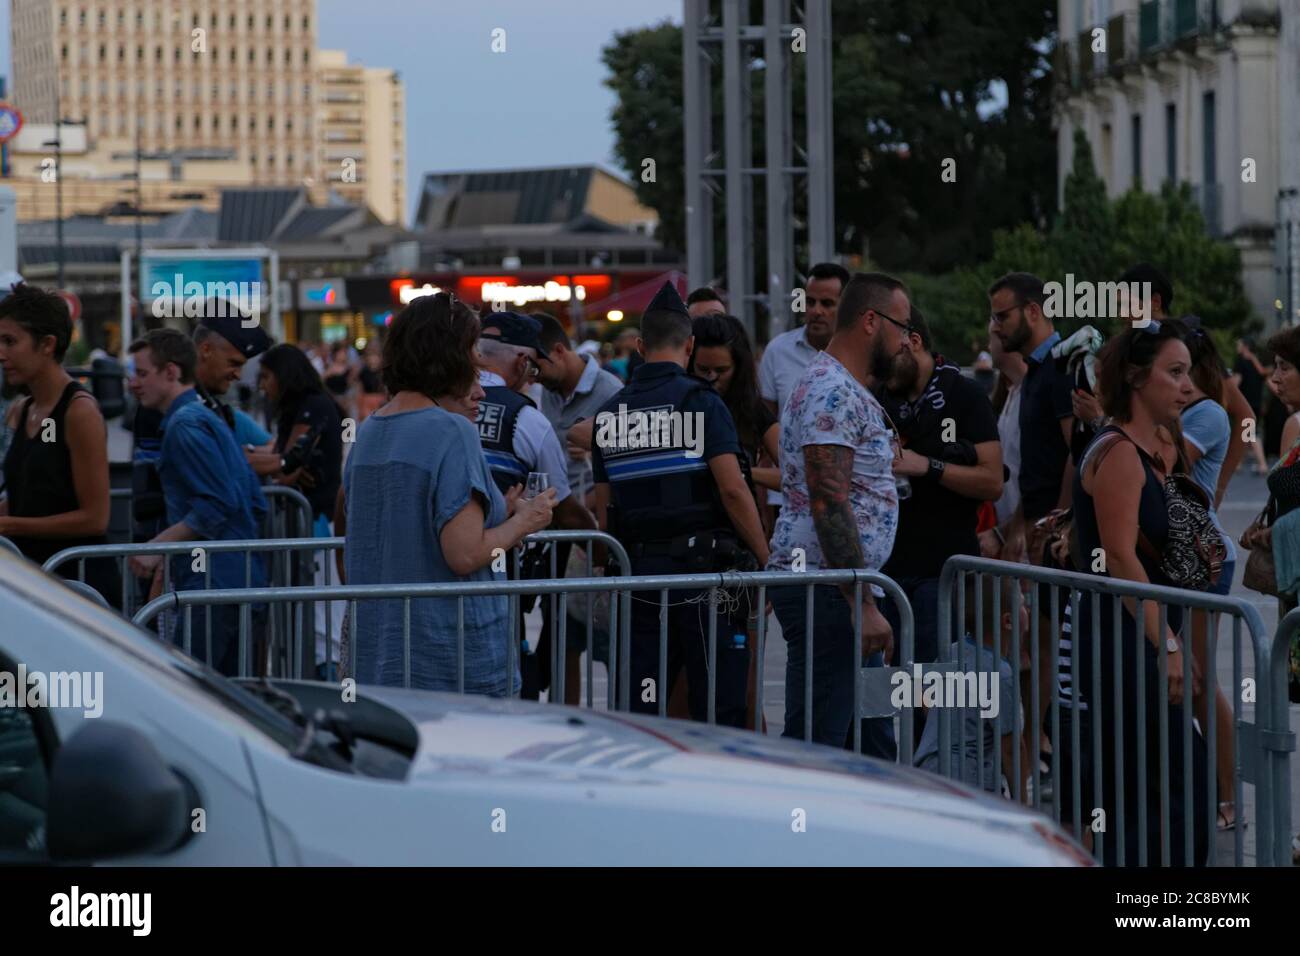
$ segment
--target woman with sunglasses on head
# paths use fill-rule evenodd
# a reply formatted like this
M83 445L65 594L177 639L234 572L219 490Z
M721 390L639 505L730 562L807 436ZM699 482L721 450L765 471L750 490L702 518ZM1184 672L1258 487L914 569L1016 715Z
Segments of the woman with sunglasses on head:
M714 313L694 318L692 324L694 346L688 371L709 382L721 396L732 416L751 480L751 488L760 517L766 518L769 509L759 495L759 488L780 491L780 473L778 465L779 424L775 416L761 399L757 381L757 367L747 333L742 323L734 316ZM750 657L747 727L754 727L753 709L756 698L757 663L756 655ZM746 626L751 647L756 646L757 608L749 614ZM771 528L764 526L764 533L770 537Z
M517 487L503 497L491 475L477 430L466 414L478 398L475 347L481 329L477 314L448 293L417 298L396 316L384 346L383 379L392 399L362 423L344 469L345 563L347 584L387 584L505 580L491 566L495 551L508 552L526 536L549 525L555 492L553 488L530 500L519 500ZM518 661L509 675L509 604L504 595L446 598L361 602L356 607L355 672L345 658L345 669L360 682L402 686L408 678L411 687L453 691L459 688L458 658L463 647L465 692L505 696L519 688ZM463 645L458 636L458 616L464 625Z
M8 426L14 430L3 461L3 483L8 497L0 501L0 537L9 538L27 558L39 564L66 548L81 545L105 545L110 513L107 431L99 406L89 391L69 376L61 364L72 338L73 326L65 302L55 294L20 282L0 304L0 367L7 387L25 387L28 397L14 400L7 410ZM116 563L111 559L85 560L85 581L115 607L121 604L121 581ZM79 577L78 561L66 563L60 573L69 578Z
M757 382L756 365L748 336L741 322L734 315L710 314L693 319L692 327L695 343L688 371L710 383L722 397L732 416L742 448L748 458L753 485L780 491L780 475L778 466L779 422L760 398Z
M1180 421L1184 452L1193 477L1212 503L1231 440L1231 425L1224 392L1225 369L1214 344L1196 316L1186 316L1175 324L1181 328L1190 355L1191 400L1183 410ZM1233 735L1227 731L1216 734L1217 813L1219 830L1231 829L1236 823L1235 803L1232 798L1234 764ZM1198 671L1204 675L1215 663L1208 659L1208 629L1211 616L1203 611L1192 611L1192 644ZM1226 532L1212 507L1209 514L1223 537L1227 554L1217 582L1207 592L1226 596L1231 589L1236 561L1236 551L1230 536ZM1218 728L1232 728L1232 711L1228 700L1221 688L1216 688L1216 720ZM1195 699L1195 713L1203 729L1209 726L1204 693Z
M1102 807L1110 826L1101 836L1104 862L1117 864L1117 833L1123 823L1126 865L1139 862L1139 806L1146 807L1147 862L1161 860L1162 810L1169 815L1168 843L1173 865L1204 864L1209 846L1206 821L1206 748L1201 736L1194 734L1190 754L1184 750L1183 709L1199 691L1199 673L1193 660L1191 686L1185 686L1181 607L1169 605L1164 627L1156 601L1144 600L1142 639L1138 635L1135 600L1123 597L1120 611L1122 655L1117 658L1112 598L1101 596L1095 636L1092 599L1079 600L1079 626L1075 634L1079 680L1075 696L1086 701L1090 721L1101 723L1101 765L1091 765L1092 742L1081 737L1082 795L1093 793L1091 774L1101 774ZM1187 471L1175 433L1181 413L1192 401L1191 357L1177 324L1152 320L1147 326L1130 328L1110 340L1098 355L1097 397L1111 422L1100 430L1086 452L1073 479L1074 525L1080 555L1104 555L1104 570L1094 571L1096 560L1085 561L1086 569L1112 578L1168 586L1180 586L1165 573L1161 559L1171 539L1165 479L1172 470ZM1149 758L1159 754L1162 716L1168 729L1169 806L1161 808L1159 763ZM1148 758L1144 792L1139 791L1135 757L1142 727ZM1184 857L1184 826L1189 820L1194 834L1192 860ZM1099 655L1100 699L1094 696L1093 654ZM1186 762L1191 761L1194 785L1188 794L1182 784ZM1117 766L1124 765L1122 803L1116 802ZM1168 666L1162 689L1159 668L1161 650ZM1138 673L1143 675L1143 709L1139 710ZM1160 696L1167 691L1167 709L1161 715ZM1115 716L1118 693L1122 724ZM1121 687L1115 688L1118 667Z

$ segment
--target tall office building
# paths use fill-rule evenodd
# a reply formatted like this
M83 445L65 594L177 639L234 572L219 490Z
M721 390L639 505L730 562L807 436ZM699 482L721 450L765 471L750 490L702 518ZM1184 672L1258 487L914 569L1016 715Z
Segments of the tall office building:
M1212 234L1236 245L1241 252L1243 285L1256 313L1270 324L1300 320L1300 0L1058 0L1057 111L1059 182L1062 186L1072 162L1074 130L1087 132L1096 165L1112 198L1133 187L1155 192L1165 180L1190 183Z
M316 23L314 0L12 0L12 99L30 123L53 123L57 106L65 119L85 120L90 138L139 139L147 153L232 147L252 167L254 183L300 185L317 176L315 63Z
M353 202L367 204L381 221L399 225L405 222L406 189L405 185L404 90L399 76L395 70L348 64L345 51L323 50L317 52L317 84L319 91L317 115L319 169L317 182Z

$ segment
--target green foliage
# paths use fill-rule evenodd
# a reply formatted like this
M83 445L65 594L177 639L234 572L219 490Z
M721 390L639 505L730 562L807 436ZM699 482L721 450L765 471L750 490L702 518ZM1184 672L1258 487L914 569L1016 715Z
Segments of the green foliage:
M1211 238L1188 184L1166 184L1157 195L1135 189L1111 201L1096 174L1086 137L1077 135L1072 169L1065 186L1066 200L1063 213L1047 234L1026 223L994 234L992 257L979 267L937 275L909 275L907 280L937 339L949 356L966 363L974 353L974 343L987 341L986 287L997 277L1011 271L1024 271L1065 284L1068 272L1078 281L1113 282L1130 266L1147 261L1169 276L1175 290L1170 315L1198 314L1226 358L1232 357L1235 339L1258 325L1242 287L1240 253L1232 243ZM1066 335L1088 320L1064 320L1057 325Z
M615 136L615 153L632 178L639 201L659 213L659 238L672 248L685 249L685 189L683 116L682 37L680 28L666 21L658 26L620 33L602 50L602 61L610 72L604 83L617 94L611 118ZM655 182L643 182L641 175L644 158L656 159Z
M1055 139L1051 128L1050 75L1046 59L1054 32L1055 5L1038 0L925 0L836 0L833 10L832 48L836 230L842 254L867 251L884 269L939 272L985 260L992 251L994 230L1026 221L1047 224L1055 204ZM664 24L615 35L601 55L617 102L612 115L616 155L634 179L639 199L660 213L662 241L680 250L685 244L681 30ZM795 140L804 136L804 57L792 56ZM754 161L762 161L763 70L753 71ZM722 145L722 88L714 82L714 146ZM762 213L754 224L758 276L765 273ZM657 159L658 183L641 183L638 175L645 156ZM944 159L956 160L956 183L940 182ZM796 196L795 222L804 221L803 200Z

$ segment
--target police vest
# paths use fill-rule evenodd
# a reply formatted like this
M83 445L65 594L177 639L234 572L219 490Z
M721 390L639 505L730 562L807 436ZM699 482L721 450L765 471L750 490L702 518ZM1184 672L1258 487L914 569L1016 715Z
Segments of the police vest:
M534 406L530 399L504 386L490 386L484 388L485 396L480 402L476 421L484 454L495 482L503 495L516 484L525 484L532 467L517 456L514 446L514 435L519 415L525 407Z
M678 412L693 393L710 390L710 385L684 373L643 381L634 380L603 407L595 422L597 440L607 425L622 444L601 444L601 452L610 488L612 510L610 530L624 544L670 540L683 534L732 528L705 457L689 457L685 443L677 448L660 441L648 441L644 430L640 439L631 443L633 421L654 422L656 414ZM658 437L671 437L671 429L664 429Z

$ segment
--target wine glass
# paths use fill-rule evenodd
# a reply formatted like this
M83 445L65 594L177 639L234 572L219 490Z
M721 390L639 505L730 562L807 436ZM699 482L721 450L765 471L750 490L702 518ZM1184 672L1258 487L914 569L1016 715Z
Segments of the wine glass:
M549 478L547 473L535 472L530 472L527 479L527 483L522 497L526 500L530 500L542 494L549 486Z

